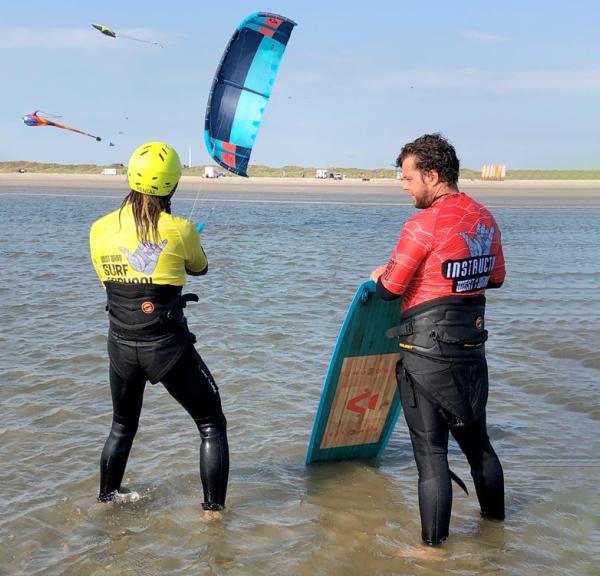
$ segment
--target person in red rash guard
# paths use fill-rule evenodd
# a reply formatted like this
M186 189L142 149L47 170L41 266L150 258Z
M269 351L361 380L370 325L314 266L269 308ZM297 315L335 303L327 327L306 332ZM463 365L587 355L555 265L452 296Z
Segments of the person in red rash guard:
M485 411L488 393L488 375L485 351L485 289L501 287L506 273L499 226L487 208L458 190L459 162L454 147L439 134L427 134L403 147L396 163L402 170L403 187L420 211L407 220L388 264L373 271L371 278L377 282L376 295L384 300L401 299L402 321L390 334L399 339L400 355L396 375L419 475L419 503L423 541L430 546L440 545L448 537L452 500L451 478L467 490L461 480L450 471L447 460L449 432L454 437L469 462L482 517L504 520L504 484L502 467L488 437Z

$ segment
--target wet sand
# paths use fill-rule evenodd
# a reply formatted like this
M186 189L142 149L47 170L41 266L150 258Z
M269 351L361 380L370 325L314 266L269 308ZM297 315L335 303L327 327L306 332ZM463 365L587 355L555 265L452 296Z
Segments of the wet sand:
M182 176L179 191L217 194L262 195L286 197L293 196L376 196L405 201L400 182L392 179L381 179L366 181L351 178L342 181L320 180L312 178L246 178L232 177L210 180L197 176ZM559 180L498 181L460 180L459 185L461 190L481 198L542 198L568 200L600 200L600 181L567 181ZM69 190L109 190L117 193L127 191L126 176L122 175L76 174L0 173L0 194L13 193L17 190L27 189L29 193L35 193L35 189L63 189L67 195Z

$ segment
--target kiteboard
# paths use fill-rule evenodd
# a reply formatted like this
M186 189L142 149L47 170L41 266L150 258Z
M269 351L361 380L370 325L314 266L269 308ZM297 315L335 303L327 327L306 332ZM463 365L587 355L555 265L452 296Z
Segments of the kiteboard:
M343 322L327 372L307 452L306 464L327 460L375 457L381 455L387 444L401 410L401 405L396 382L396 366L399 356L397 338L386 338L385 331L400 324L400 307L398 301L385 301L375 296L375 282L367 281L359 286Z

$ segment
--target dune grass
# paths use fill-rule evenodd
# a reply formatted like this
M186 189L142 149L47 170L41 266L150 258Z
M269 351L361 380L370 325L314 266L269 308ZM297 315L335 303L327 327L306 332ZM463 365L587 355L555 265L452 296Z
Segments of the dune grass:
M100 174L104 168L113 168L117 169L117 173L125 173L126 169L122 164L116 164L101 166L90 164L70 164L48 163L43 163L23 161L13 161L9 162L0 162L0 173L12 173L17 172L22 169L27 172L38 173L67 174Z
M74 174L100 174L104 168L115 168L118 174L126 174L126 167L122 164L99 165L89 164L73 164L43 163L23 161L12 161L10 162L0 162L0 173L13 173L22 170L33 173ZM600 170L531 170L508 170L506 174L506 180L600 180ZM315 178L315 167L285 166L280 168L258 165L250 165L248 172L250 177L270 177ZM396 175L396 170L392 168L376 169L369 169L338 167L321 167L329 173L342 173L345 178L356 179L394 179ZM460 171L460 178L476 180L481 178L480 171L466 168ZM190 168L184 167L183 174L193 176L203 176L205 165L198 165ZM218 168L227 177L233 176L224 169Z
M507 170L506 179L519 180L541 180L545 179L560 180L600 180L600 170Z

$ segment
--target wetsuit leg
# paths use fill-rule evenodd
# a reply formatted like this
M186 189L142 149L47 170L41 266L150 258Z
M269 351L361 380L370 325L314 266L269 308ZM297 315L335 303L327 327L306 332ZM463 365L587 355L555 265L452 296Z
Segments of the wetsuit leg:
M116 491L120 489L131 447L138 428L139 419L142 407L145 384L145 378L139 374L131 374L129 378L122 378L111 365L109 370L111 392L113 405L113 418L111 430L103 448L100 465L100 490L98 500L103 501L109 501Z
M451 428L451 432L465 455L471 467L471 473L483 516L501 520L505 518L504 497L504 482L502 466L491 444L487 433L485 416L481 419L468 426Z
M400 391L404 414L409 430L419 477L418 484L419 504L423 542L432 545L440 544L448 537L452 502L451 476L447 460L449 431L447 422L433 403L412 386L405 376L400 379Z
M224 508L229 472L229 454L225 418L222 411L219 392L213 377L193 345L190 344L178 361L162 381L169 393L179 402L195 421L201 437L200 454L200 475L204 493L203 509L218 510Z

